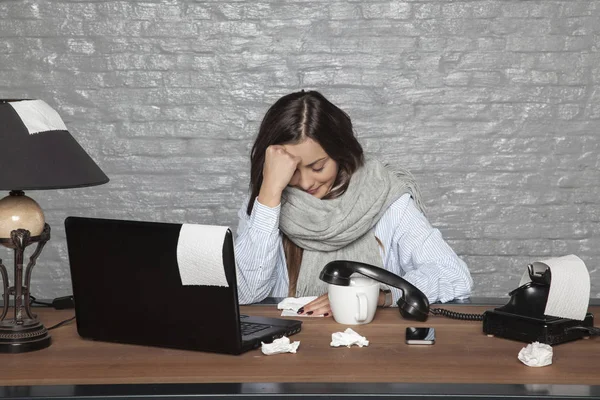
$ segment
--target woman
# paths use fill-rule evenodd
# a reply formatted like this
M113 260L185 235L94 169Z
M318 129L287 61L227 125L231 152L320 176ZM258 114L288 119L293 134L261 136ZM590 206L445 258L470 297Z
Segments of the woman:
M298 313L331 316L325 283L319 280L319 272L328 261L339 259L359 261L382 267L402 277L424 292L430 302L444 302L470 295L472 281L468 268L444 241L439 231L431 227L423 214L419 192L412 177L406 171L393 171L377 161L365 162L362 148L354 135L349 116L316 91L290 93L279 99L266 113L251 152L251 194L238 214L240 218L235 247L238 276L239 303L246 304L260 301L269 296L278 297L315 295L319 297L302 308ZM395 305L402 293L399 289L391 288L391 294L381 290L379 306Z

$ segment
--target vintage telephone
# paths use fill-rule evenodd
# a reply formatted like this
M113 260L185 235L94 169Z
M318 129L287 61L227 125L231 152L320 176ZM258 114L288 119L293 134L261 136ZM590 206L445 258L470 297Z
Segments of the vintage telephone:
M600 334L600 328L594 328L593 315L588 312L583 321L549 316L544 314L550 288L551 276L551 270L535 271L534 266L530 264L527 269L531 281L524 284L509 293L511 297L507 304L493 310L486 311L483 315L483 332L489 335L527 342L537 341L541 343L552 345Z
M536 272L532 265L527 266L531 281L510 292L511 299L506 305L480 314L472 314L458 313L443 309L430 307L427 297L416 287L400 277L384 269L364 263L342 260L336 260L325 265L320 274L320 279L327 283L345 286L350 285L351 274L358 273L385 284L401 289L404 295L396 302L403 318L425 322L429 315L442 315L450 318L468 320L483 320L483 332L489 335L527 342L536 341L552 345L593 335L600 335L600 328L593 328L593 315L588 313L583 321L544 316L544 312L549 291L551 278L549 269L542 272Z

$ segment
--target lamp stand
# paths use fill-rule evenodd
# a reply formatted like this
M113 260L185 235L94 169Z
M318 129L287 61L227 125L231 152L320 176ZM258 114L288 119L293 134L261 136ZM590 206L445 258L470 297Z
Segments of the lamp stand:
M0 258L0 272L3 282L3 309L0 318L0 353L19 353L37 350L48 347L51 342L51 336L43 325L31 311L30 304L30 288L31 273L38 257L46 243L50 238L50 228L49 224L44 224L44 228L40 235L31 237L29 229L18 229L11 231L10 239L0 239L0 245L14 249L14 286L9 287L7 270ZM26 247L37 242L37 247L31 256L25 271L23 271L24 253ZM10 303L10 296L14 296L14 318L6 318ZM25 278L25 284L22 283Z

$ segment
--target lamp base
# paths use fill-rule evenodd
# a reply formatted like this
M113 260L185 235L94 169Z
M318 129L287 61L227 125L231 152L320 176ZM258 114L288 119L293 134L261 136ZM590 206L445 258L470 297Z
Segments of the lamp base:
M51 343L51 337L46 328L36 319L24 319L22 324L17 325L13 320L7 320L0 322L0 353L20 353L38 350L48 347Z

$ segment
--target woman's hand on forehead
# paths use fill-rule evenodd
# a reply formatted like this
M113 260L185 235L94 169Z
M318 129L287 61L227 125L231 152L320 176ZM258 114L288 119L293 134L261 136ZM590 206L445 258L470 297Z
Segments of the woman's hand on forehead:
M286 151L284 146L280 145L270 145L265 152L265 159L263 167L263 180L258 197L259 203L272 207L277 206L280 202L282 192L289 184L298 166L301 162L301 158L293 155Z

